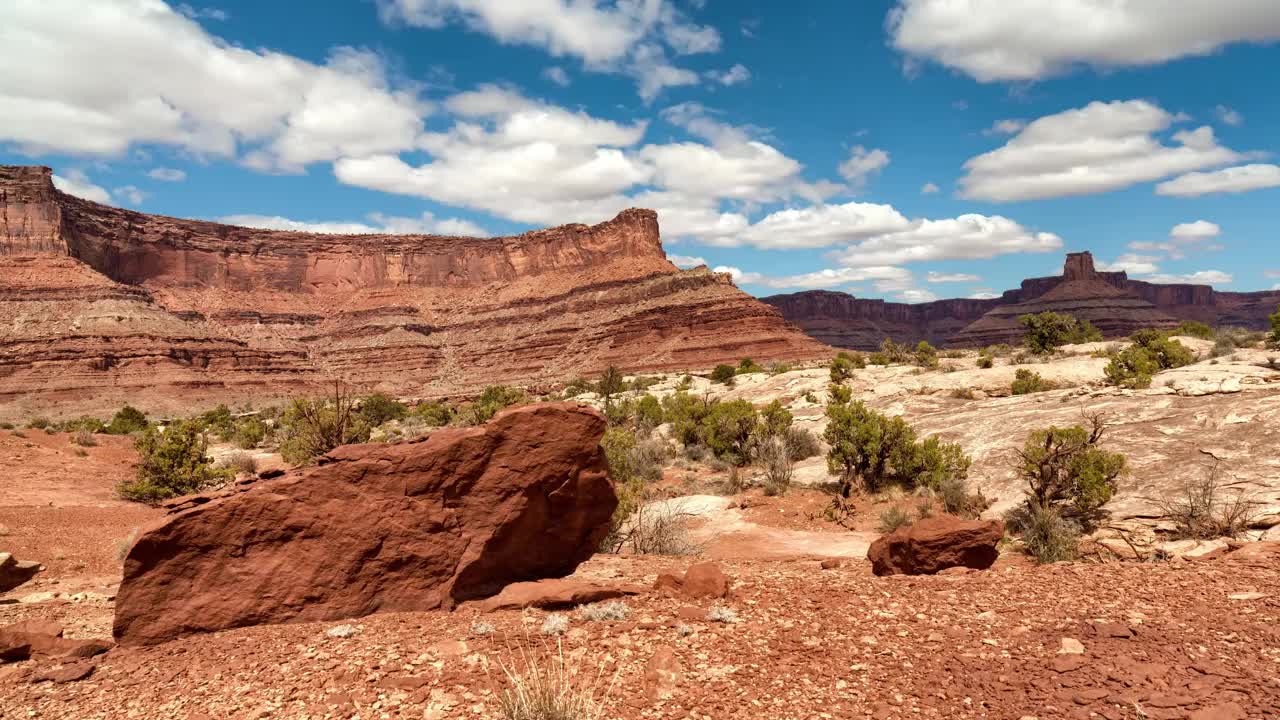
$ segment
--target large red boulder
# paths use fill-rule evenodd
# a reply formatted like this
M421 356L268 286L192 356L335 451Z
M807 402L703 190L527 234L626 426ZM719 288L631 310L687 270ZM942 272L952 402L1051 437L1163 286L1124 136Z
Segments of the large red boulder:
M139 537L128 553L116 602L114 635L123 644L152 644L187 634L256 624L332 620L379 612L451 608L460 601L490 596L512 582L566 576L593 553L606 533L617 502L599 443L607 422L598 411L569 404L540 404L504 411L483 427L439 430L423 441L391 445L360 445L337 448L314 467L246 485L203 503L188 503Z
M900 574L918 575L936 573L947 568L962 567L977 569L988 569L998 557L997 544L1004 534L1003 523L997 521L967 520L945 515L925 519L882 536L872 543L868 551L874 574L878 576Z

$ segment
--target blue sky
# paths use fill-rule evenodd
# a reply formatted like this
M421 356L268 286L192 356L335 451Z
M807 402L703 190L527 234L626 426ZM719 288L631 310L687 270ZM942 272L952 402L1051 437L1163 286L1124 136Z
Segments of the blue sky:
M1183 0L1175 13L1161 0L898 0L838 3L705 0L328 0L299 5L222 0L188 5L151 0L16 0L0 9L0 162L51 164L63 189L97 200L154 213L323 231L503 234L567 222L599 222L630 205L657 208L669 256L729 270L755 295L819 288L902 301L999 293L1026 277L1056 273L1065 252L1091 249L1104 266L1157 282L1198 281L1237 291L1280 285L1280 245L1274 227L1280 200L1280 87L1270 68L1280 67L1280 5L1272 0Z

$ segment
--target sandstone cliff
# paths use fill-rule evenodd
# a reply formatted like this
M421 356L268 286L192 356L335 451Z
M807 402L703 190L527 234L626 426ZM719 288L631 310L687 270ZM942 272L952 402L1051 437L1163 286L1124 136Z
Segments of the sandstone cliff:
M814 358L829 351L782 320L779 312L739 291L727 276L702 269L681 272L664 257L656 213L632 208L595 227L576 224L499 238L458 238L422 235L329 235L248 229L208 222L156 216L96 204L56 191L48 168L0 166L0 416L44 411L45 404L96 406L132 401L160 409L223 400L258 399L307 391L333 378L408 396L458 395L495 382L550 384L616 364L629 370L695 369L748 356L761 360Z
M1158 284L1129 279L1125 272L1097 272L1088 253L1070 255L1063 276L1026 279L1019 288L989 300L949 299L909 305L855 297L843 292L811 291L766 297L761 300L779 309L783 316L814 338L833 346L863 350L874 350L887 337L910 345L924 339L935 345L968 346L983 344L982 326L966 335L961 332L991 313L1009 315L1004 309L1041 299L1073 277L1088 275L1087 284L1060 291L1058 301L1070 299L1058 309L1097 319L1109 338L1127 334L1135 323L1149 321L1159 326L1169 325L1169 318L1256 329L1268 328L1268 317L1280 304L1280 291L1241 293L1216 291L1208 285ZM1015 315L1038 311L1034 303L1012 311ZM1001 335L1009 337L1009 322L1001 322ZM1156 308L1161 317L1146 315L1149 306Z

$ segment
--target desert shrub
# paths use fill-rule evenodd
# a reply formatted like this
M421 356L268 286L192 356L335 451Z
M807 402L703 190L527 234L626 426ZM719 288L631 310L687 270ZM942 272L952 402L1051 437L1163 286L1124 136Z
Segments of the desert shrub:
M1031 351L1038 354L1048 354L1064 345L1103 340L1101 333L1090 322L1077 320L1074 316L1049 312L1021 316L1019 320L1027 330L1023 341Z
M248 416L238 419L235 423L232 438L232 442L241 449L250 449L258 447L266 438L268 431L266 423L259 416Z
M764 368L755 363L754 359L748 358L741 359L735 372L738 374L761 373L766 372Z
M822 451L819 439L812 431L792 425L785 432L786 439L792 460L798 462L819 455Z
M229 440L234 432L234 419L230 408L224 404L219 404L218 406L196 417L196 421L203 427L205 431L216 436L222 440Z
M594 622L609 621L624 621L630 616L630 608L622 601L614 601L595 603L580 607L578 613L581 619Z
M872 365L888 367L892 362L890 356L883 352L877 351L868 355L867 362Z
M625 483L637 477L636 467L634 461L634 453L637 443L635 433L625 428L615 426L608 428L602 437L600 444L605 453L611 476L616 483Z
M907 346L896 343L890 338L885 338L880 347L880 352L889 360L889 364L914 362L916 356Z
M1155 330L1142 330L1132 336L1132 344L1114 356L1103 372L1109 384L1133 389L1149 387L1154 374L1160 371L1189 365L1195 361L1194 353L1180 343Z
M106 433L114 435L124 435L144 431L149 425L145 414L134 406L126 405L115 413L105 430Z
M636 411L636 402L628 398L624 398L619 400L606 401L604 408L604 413L610 425L625 426L630 426L634 424Z
M524 391L518 388L501 385L494 385L486 387L475 401L459 409L457 415L463 424L470 426L481 425L492 419L500 410L526 402L528 398Z
M718 457L734 465L743 465L750 461L750 451L753 438L757 433L758 413L752 404L744 399L735 401L715 403L711 405L710 410L702 419L698 427L698 439Z
M37 417L32 419L28 422L26 427L29 429L49 429L52 423L47 417Z
M610 365L602 372L600 377L595 386L595 391L605 402L607 406L610 403L613 396L622 392L625 390L625 380L623 374L616 366Z
M965 518L976 518L991 505L992 501L985 497L981 492L971 493L966 479L959 477L950 477L943 480L938 486L935 491L945 511L949 514Z
M594 392L595 384L585 378L579 377L570 382L562 391L562 396L566 398L572 398L587 392Z
M280 421L280 432L283 438L279 450L283 459L292 464L302 464L339 446L368 440L370 429L363 417L355 412L353 399L339 382L330 397L319 399L295 399L289 404Z
M679 556L696 555L702 553L702 546L691 539L690 532L695 515L681 510L669 502L645 503L642 499L620 526L614 538L616 544L611 548L614 553L625 549L636 554L645 554Z
M684 374L679 380L674 389L677 392L686 392L693 387L693 377L688 374Z
M759 425L757 432L763 437L770 437L783 436L793 423L793 414L783 406L779 400L774 400L759 412Z
M454 409L446 404L434 401L428 401L415 406L412 411L413 416L421 419L424 424L430 427L441 427L449 425L454 416Z
M665 417L662 405L658 398L650 394L646 394L637 401L635 408L635 420L637 425L644 429L652 429L664 423Z
M772 376L783 374L794 369L790 363L782 362L774 362L769 365L767 372Z
M1280 346L1280 307L1277 307L1277 312L1268 316L1271 329L1267 337L1267 343L1273 347Z
M1036 372L1022 368L1018 368L1015 374L1015 378L1011 385L1011 393L1016 396L1048 391L1055 387L1053 383L1046 380Z
M1081 533L1080 526L1075 522L1062 516L1058 509L1044 506L1026 505L1014 509L1005 518L1008 526L1020 534L1026 552L1041 563L1049 563L1073 560L1077 557L1079 540Z
M1193 321L1183 321L1177 328L1172 331L1172 334L1198 338L1208 340L1213 339L1215 335L1214 329L1204 323Z
M620 551L628 538L627 532L630 520L635 512L644 505L649 497L643 480L635 476L624 482L619 482L615 474L613 478L615 491L618 501L615 511L611 518L609 531L601 543L600 550L604 552L616 553Z
M935 513L935 500L931 493L919 498L916 503L916 510L915 515L917 520L923 520L933 517Z
M92 431L86 430L78 430L72 434L71 441L72 443L81 447L93 447L98 444Z
M942 443L936 437L918 443L915 430L900 417L889 417L870 409L862 401L853 401L847 388L832 386L832 399L825 410L829 422L823 436L829 448L827 456L829 471L841 477L841 495L847 498L857 483L870 492L877 491L890 484L897 484L909 489L919 486L935 487L949 477L967 477L970 461L958 445Z
M1164 517L1174 523L1176 538L1212 539L1222 537L1238 538L1245 534L1253 520L1259 505L1242 491L1228 492L1229 484L1223 481L1219 463L1214 463L1200 476L1186 479L1177 493L1157 501Z
M1027 482L1027 503L1038 508L1060 508L1074 516L1088 518L1113 497L1119 476L1125 471L1126 460L1123 455L1102 450L1100 445L1105 433L1105 425L1100 415L1086 416L1088 427L1080 425L1064 428L1052 427L1031 432L1023 448L1017 452L1018 471Z
M985 354L980 354L976 361L977 368L986 369L991 369L994 365L994 359L991 355Z
M58 425L58 429L63 432L72 433L86 432L90 434L101 433L106 430L106 424L98 418L87 416L81 416L81 417L66 421Z
M617 715L611 711L613 704L607 696L612 690L612 680L607 687L601 687L603 673L572 667L562 651L550 653L540 659L525 654L520 669L501 665L507 687L495 693L500 720L604 720ZM566 629L569 621L562 616L548 616L561 618Z
M674 435L679 442L687 447L691 445L700 444L699 428L702 420L710 411L715 402L705 397L696 397L684 391L678 391L661 399L665 421L671 423Z
M758 445L756 453L756 460L763 474L765 494L771 496L784 495L791 485L794 469L794 462L786 433L769 437Z
M714 622L726 624L734 624L740 621L737 612L731 608L721 605L716 605L708 610L706 617L707 622Z
M257 462L253 456L244 452L237 452L229 455L223 460L221 464L223 468L229 469L238 474L242 474L253 475L257 473Z
M917 345L913 357L913 361L917 366L925 368L937 368L939 365L939 360L938 351L929 342L921 340Z
M195 421L176 421L162 430L151 426L134 442L140 457L135 478L121 483L117 489L119 494L126 499L144 502L155 502L195 492L216 482L229 479L231 472L214 468L206 454L207 442L201 424Z
M955 388L950 392L950 396L954 399L969 400L974 400L978 398L978 396L972 388Z
M366 424L372 429L392 420L401 420L409 414L407 406L383 393L374 393L363 398L359 404L359 412Z
M736 374L736 370L732 365L722 364L716 366L711 373L710 378L713 382L725 384L731 384Z
M15 426L13 423L5 421L7 422L0 422L0 429L5 430L13 430Z
M830 382L837 384L841 384L852 378L853 374L854 366L851 360L841 352L832 362L830 366Z
M563 614L555 613L550 613L545 619L540 631L543 635L552 636L562 635L567 631L569 624L569 618Z
M912 521L909 513L900 507L894 506L880 513L878 529L881 534L888 534L902 527L911 525Z
M626 389L636 392L645 392L651 387L660 383L661 379L657 377L649 376L636 376L630 382L626 384Z
M837 353L837 357L842 357L848 360L854 369L865 369L867 362L866 356L863 353L855 351L842 351Z

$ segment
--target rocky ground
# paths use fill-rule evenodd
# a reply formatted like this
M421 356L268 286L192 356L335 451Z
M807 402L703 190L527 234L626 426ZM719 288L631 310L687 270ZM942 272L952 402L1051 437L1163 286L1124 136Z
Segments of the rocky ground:
M564 635L542 634L549 613L539 610L483 612L473 604L451 612L389 613L349 621L252 627L192 637L149 648L118 648L93 660L58 665L47 659L0 666L0 718L497 718L497 696L530 659L561 653L581 684L594 685L607 704L601 718L1136 718L1226 719L1280 717L1280 550L1258 543L1212 559L1034 565L1008 549L992 570L922 577L874 577L865 558L881 509L911 498L860 499L852 533L821 516L827 496L813 487L827 481L822 459L814 457L797 469L797 487L780 499L752 491L732 497L713 494L724 471L676 462L660 485L692 517L691 532L705 557L717 561L734 580L729 598L693 600L650 591L627 599L624 619L594 620L571 610ZM904 414L916 427L958 440L975 456L973 482L999 499L1019 492L1004 455L1035 425L1073 421L1082 409L1106 411L1116 419L1110 446L1129 455L1135 468L1116 503L1117 515L1158 528L1144 499L1174 486L1195 460L1210 456L1230 461L1234 476L1269 509L1280 501L1280 467L1273 450L1280 427L1280 385L1259 351L1162 374L1151 391L1120 392L1095 385L1102 364L1085 349L1030 367L1065 387L1048 393L1008 398L1013 365L978 370L970 357L942 361L955 369L923 373L904 366L858 372L854 388L879 409ZM159 518L159 511L115 499L112 488L133 471L129 440L99 436L96 447L76 447L66 434L0 430L0 455L8 462L0 483L0 550L47 565L38 578L0 597L0 626L28 619L60 623L68 638L109 638L121 548L133 530ZM741 376L733 389L695 380L696 392L786 402L802 426L821 431L825 369ZM684 571L693 558L595 556L572 576L578 580L651 588L659 574ZM53 670L82 676L81 681L33 681ZM669 393L678 375L651 389ZM1254 535L1272 541L1276 532L1263 528Z

